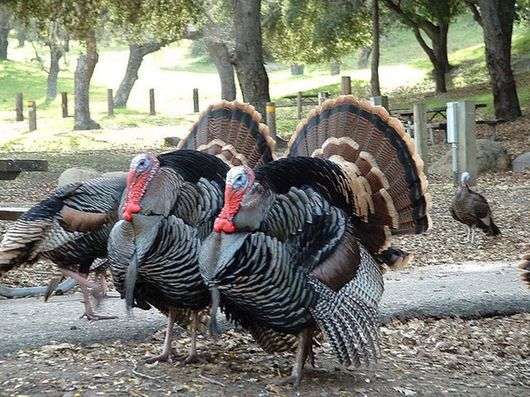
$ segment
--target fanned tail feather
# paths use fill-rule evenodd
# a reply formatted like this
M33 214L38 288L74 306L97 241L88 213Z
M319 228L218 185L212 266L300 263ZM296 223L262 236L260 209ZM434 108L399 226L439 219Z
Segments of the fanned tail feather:
M374 254L389 247L391 234L422 233L430 227L430 219L428 213L430 205L430 198L427 192L427 180L423 171L423 162L416 152L413 142L397 119L390 116L384 108L371 105L366 101L361 101L349 96L341 96L336 99L328 100L311 112L308 118L300 123L289 144L288 156L307 156L325 158L337 163L350 180L350 189L355 197L355 204L352 210L359 220L356 226L360 236L370 236L370 240L361 238L362 243Z
M319 296L317 304L311 308L312 314L320 329L324 332L340 362L345 365L357 367L363 365L368 365L379 357L378 332L378 312L377 308L383 292L383 283L382 274L372 256L361 246L361 263L355 278L338 291L332 290L316 279L311 279L311 284Z
M211 105L202 113L199 119L192 128L188 136L179 143L178 149L197 150L220 157L231 166L244 165L252 167L269 162L273 159L272 153L274 149L275 142L271 137L267 126L261 122L261 115L249 104L237 102L222 101Z

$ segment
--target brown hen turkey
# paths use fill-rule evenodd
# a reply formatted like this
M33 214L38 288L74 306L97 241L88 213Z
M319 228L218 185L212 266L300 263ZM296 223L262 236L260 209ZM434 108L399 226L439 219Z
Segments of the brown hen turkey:
M482 195L472 190L469 186L470 175L467 171L461 174L461 182L453 200L450 210L452 217L459 222L467 226L468 231L467 236L467 240L473 243L475 235L475 228L479 227L487 236L496 236L500 234L500 230L494 222L491 210L486 198Z

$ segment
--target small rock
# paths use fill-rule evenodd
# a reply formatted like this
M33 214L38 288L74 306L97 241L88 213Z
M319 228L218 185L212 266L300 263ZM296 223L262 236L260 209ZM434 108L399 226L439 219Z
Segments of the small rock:
M512 164L514 173L515 172L520 172L529 171L530 169L530 152L527 152L520 155L514 159Z
M93 169L87 168L71 168L64 170L59 177L58 182L58 187L62 187L71 183L82 182L95 178L100 176L100 172Z

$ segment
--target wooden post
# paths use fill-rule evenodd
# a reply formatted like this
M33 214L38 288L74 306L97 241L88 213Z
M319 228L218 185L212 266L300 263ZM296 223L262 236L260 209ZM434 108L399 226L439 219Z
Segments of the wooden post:
M388 112L389 108L388 97L386 96L377 96L375 97L370 97L370 101L373 105L377 106L381 106L384 107Z
M16 121L22 121L24 120L23 109L23 94L21 93L17 93L16 96Z
M149 89L149 114L152 115L156 115L155 102L155 92L154 88L150 88L152 89Z
M424 168L426 171L428 167L427 154L427 136L426 113L425 103L415 103L413 107L414 139L418 155L420 156L424 163Z
M352 92L351 87L351 80L350 76L342 76L341 79L341 94L344 95L351 95Z
M199 103L198 88L193 88L193 105L194 111L195 113L199 112Z
M36 112L36 105L35 101L29 101L28 104L28 115L29 127L29 131L33 131L37 129Z
M113 96L113 90L111 89L107 89L107 104L108 116L113 116L114 114L113 109L114 111Z
M297 97L296 101L297 105L297 116L298 120L301 120L302 118L303 109L302 104L302 92L300 91L298 92L297 93Z
M270 132L271 135L275 140L277 135L276 126L276 107L274 102L267 102L266 107L266 122Z
M473 183L477 176L478 171L477 162L477 152L475 130L475 107L474 103L467 101L453 102L447 104L447 141L452 144L453 152L453 175L455 185L459 183L461 173L468 171L471 175L471 182Z
M67 118L68 116L68 101L67 94L66 92L62 92L61 95L61 100L62 116L63 118Z
M318 105L321 106L323 102L327 99L327 96L325 92L319 92L318 95Z

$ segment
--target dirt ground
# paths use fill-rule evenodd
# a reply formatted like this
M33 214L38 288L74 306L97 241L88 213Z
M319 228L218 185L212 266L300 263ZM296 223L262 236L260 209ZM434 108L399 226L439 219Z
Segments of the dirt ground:
M89 396L96 395L128 396L179 395L251 396L296 395L290 386L278 386L273 383L278 377L288 374L293 360L292 355L272 356L264 353L244 335L232 333L215 342L201 338L198 345L201 356L201 363L185 365L181 362L189 339L184 334L175 345L180 354L174 363L143 364L143 356L158 352L162 332L149 341L124 343L120 341L84 346L52 343L35 350L16 352L0 358L0 396L33 395ZM446 395L493 396L521 396L530 394L530 313L504 318L493 318L469 321L453 320L397 322L381 329L382 359L370 369L343 370L334 359L326 345L317 350L317 369L308 369L300 390L300 396L442 396Z

